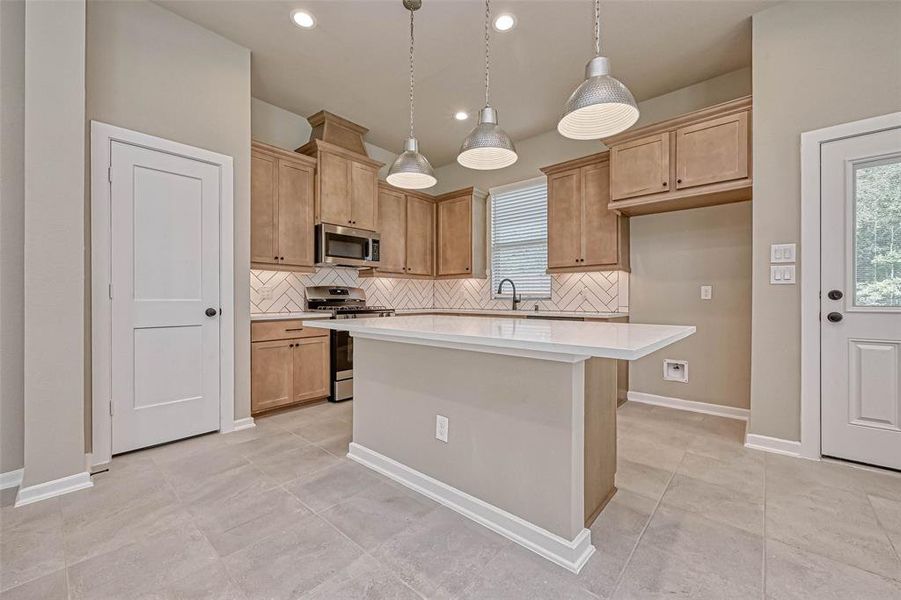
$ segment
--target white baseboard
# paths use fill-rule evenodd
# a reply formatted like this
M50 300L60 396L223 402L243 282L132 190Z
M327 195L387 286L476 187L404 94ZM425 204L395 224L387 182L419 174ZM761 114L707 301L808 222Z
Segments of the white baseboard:
M253 417L245 417L247 418L238 419L234 421L234 425L231 432L235 432L256 427Z
M20 485L22 480L24 469L18 469L2 473L0 473L0 490L16 487Z
M89 472L85 471L76 474L24 488L20 488L16 497L15 506L17 507L47 499L86 488L92 487L93 485Z
M635 402L712 415L729 418L748 421L750 410L746 409L700 402L662 396L640 392L630 391L627 394L627 399Z
M795 457L800 457L801 442L748 433L746 436L745 447L758 450Z
M591 543L590 530L584 529L571 541L552 533L510 513L356 443L350 443L348 457L357 462L409 488L430 498L536 553L574 573L578 573L596 549Z

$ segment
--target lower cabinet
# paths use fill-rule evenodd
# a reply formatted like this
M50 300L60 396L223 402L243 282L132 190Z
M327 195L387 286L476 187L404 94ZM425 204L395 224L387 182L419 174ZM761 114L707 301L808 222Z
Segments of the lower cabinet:
M326 398L330 394L329 377L329 336L327 330L304 328L296 321L252 323L251 364L251 413L255 414L276 408Z

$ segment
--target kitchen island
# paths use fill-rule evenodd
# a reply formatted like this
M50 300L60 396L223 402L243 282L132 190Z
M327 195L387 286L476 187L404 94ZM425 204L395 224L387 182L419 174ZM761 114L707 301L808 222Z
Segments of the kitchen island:
M354 338L355 383L353 437L348 457L432 498L576 573L594 552L588 528L615 492L616 446L616 360L635 360L693 334L695 327L617 323L427 315L320 321L310 326L350 331Z

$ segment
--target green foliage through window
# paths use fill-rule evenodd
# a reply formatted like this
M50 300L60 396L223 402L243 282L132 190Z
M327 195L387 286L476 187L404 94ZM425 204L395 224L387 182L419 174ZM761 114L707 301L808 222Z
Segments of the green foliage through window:
M901 159L895 158L857 167L855 173L855 304L859 306L901 306Z

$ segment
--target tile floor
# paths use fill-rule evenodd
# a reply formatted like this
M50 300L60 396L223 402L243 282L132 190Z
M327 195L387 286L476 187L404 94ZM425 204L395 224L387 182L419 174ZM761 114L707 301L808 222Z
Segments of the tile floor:
M17 509L9 506L13 494L6 490L0 515L0 599L139 599L186 598L245 599L311 598L329 600L368 598L588 599L607 598L901 599L901 477L828 462L811 462L743 449L743 422L629 403L619 408L619 491L591 530L597 551L579 575L572 574L452 512L341 457L351 432L351 404L320 404L257 420L257 428L227 435L213 434L116 458L109 472L96 475L91 489Z

